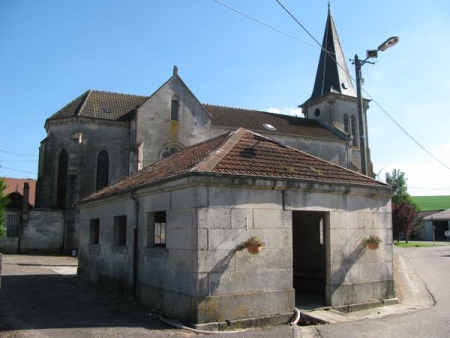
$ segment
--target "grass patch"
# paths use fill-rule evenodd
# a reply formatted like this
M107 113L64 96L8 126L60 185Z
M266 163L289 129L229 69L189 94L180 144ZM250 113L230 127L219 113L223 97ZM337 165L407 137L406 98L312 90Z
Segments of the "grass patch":
M434 245L433 243L427 242L414 241L410 241L407 243L406 243L403 241L398 242L394 241L394 245L398 247L406 247L404 248L413 247L423 247L440 246L444 245L443 243L439 242L438 242Z

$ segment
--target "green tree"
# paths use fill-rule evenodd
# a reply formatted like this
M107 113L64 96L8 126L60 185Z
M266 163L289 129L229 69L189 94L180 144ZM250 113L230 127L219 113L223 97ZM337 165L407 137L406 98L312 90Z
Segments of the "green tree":
M400 237L400 232L404 234L406 243L408 243L409 237L417 228L420 223L417 218L418 208L414 203L411 196L407 191L407 179L405 173L400 170L394 169L392 173L386 173L386 183L390 185L394 191L394 195L392 198L392 215L393 233L399 242Z
M395 194L392 199L392 202L396 204L401 204L402 202L406 202L410 204L414 204L410 195L407 191L407 179L404 172L400 170L394 169L392 173L386 173L386 183L390 185L393 189Z
M6 181L4 178L0 178L0 238L1 238L5 235L6 231L5 224L4 226L5 220L5 209L8 202L8 198L5 194L6 186Z

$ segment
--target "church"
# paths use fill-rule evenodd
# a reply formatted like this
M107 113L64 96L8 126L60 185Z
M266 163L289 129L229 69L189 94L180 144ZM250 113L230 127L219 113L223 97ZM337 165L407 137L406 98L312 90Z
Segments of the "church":
M78 253L78 276L98 285L109 287L192 327L215 330L286 323L313 296L319 305L348 309L354 305L375 306L395 302L391 213L391 188L374 178L367 141L362 153L359 141L367 134L366 115L369 100L363 100L362 122L358 120L358 102L330 9L328 9L325 31L312 93L301 106L304 118L253 110L202 103L182 79L175 65L170 78L149 97L90 90L82 94L46 120L47 137L41 142L36 193L36 212L41 212L41 220L30 214L27 232L36 228L40 234L47 223L43 218L53 215L55 228L45 233L58 235L61 251ZM240 252L242 244L255 238L263 245L261 252ZM371 237L378 240L372 249L366 243ZM49 215L42 216L44 210L51 211Z
M361 166L357 99L330 9L329 9L317 71L312 94L301 106L304 117L290 116L260 111L220 106L202 103L182 80L175 65L171 77L149 97L92 90L85 92L46 120L45 125L47 136L41 143L39 154L39 163L36 193L36 208L63 210L65 222L64 250L77 249L76 202L91 194L185 148L239 128L244 128L268 137L276 141L345 168L358 172ZM366 142L368 176L374 177L370 157L370 152ZM363 111L364 117L368 106L368 100L364 100ZM367 127L364 122L363 134L367 135Z

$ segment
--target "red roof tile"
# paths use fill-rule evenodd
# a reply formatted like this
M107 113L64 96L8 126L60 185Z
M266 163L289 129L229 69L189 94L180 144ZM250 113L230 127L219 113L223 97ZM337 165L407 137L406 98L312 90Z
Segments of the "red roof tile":
M351 185L382 187L386 185L371 178L330 163L296 149L286 146L248 130L241 128L236 131L225 134L182 150L170 157L159 161L126 178L91 195L82 201L85 201L118 194L165 180L178 178L186 174L199 175L203 173L214 174L222 176L226 175L276 179L286 179L318 183L346 184Z
M29 193L29 203L34 206L35 202L36 180L34 179L21 179L4 177L7 186L5 190L4 194L7 195L16 191L22 195L23 195L23 191L24 183L28 183L30 188Z

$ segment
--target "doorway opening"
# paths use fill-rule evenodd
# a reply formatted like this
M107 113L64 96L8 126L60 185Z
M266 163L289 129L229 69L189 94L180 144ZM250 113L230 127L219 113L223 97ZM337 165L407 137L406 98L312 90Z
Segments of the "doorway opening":
M293 211L293 222L292 226L293 232L293 286L295 290L296 298L296 308L305 310L326 306L326 250L328 239L328 214L323 212L305 211Z

